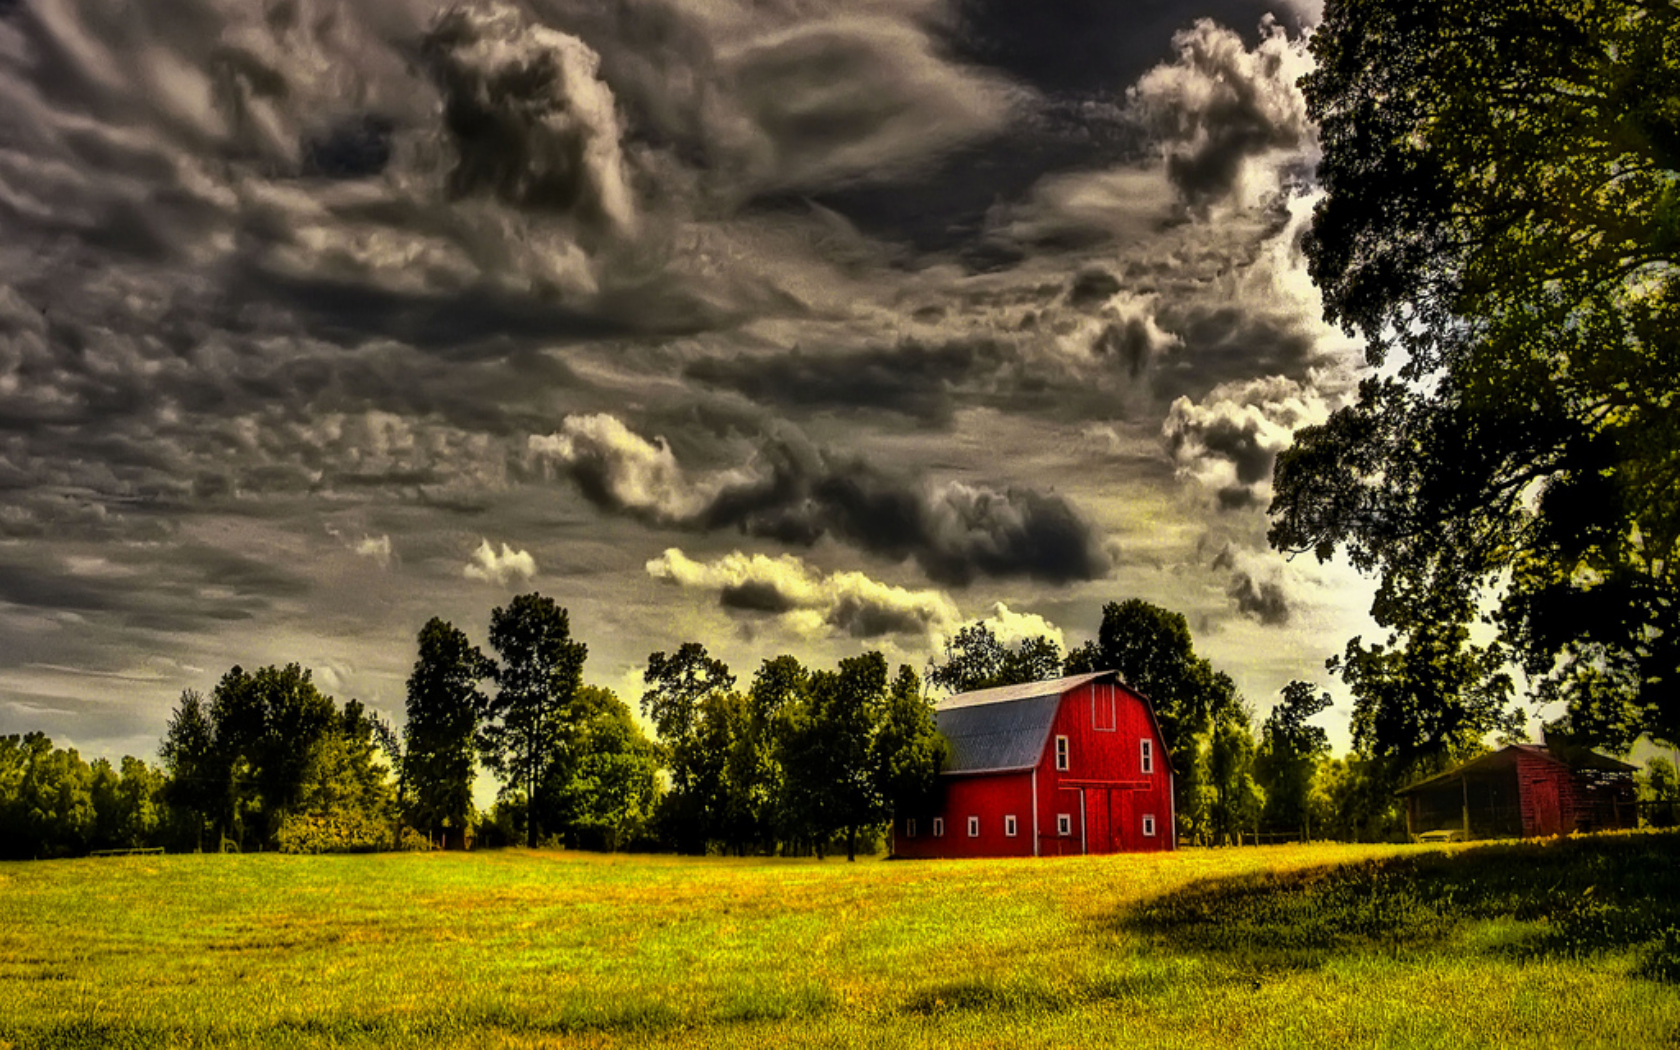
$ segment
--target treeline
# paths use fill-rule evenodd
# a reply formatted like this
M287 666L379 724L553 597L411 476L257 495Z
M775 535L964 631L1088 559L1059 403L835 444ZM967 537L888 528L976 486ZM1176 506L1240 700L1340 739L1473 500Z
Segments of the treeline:
M870 651L815 670L787 654L764 660L746 683L696 641L648 656L640 705L653 739L614 692L582 680L588 648L572 637L567 611L540 594L526 594L491 612L488 656L455 626L435 618L421 628L400 732L353 699L340 706L298 665L229 670L209 693L185 690L166 725L158 767L136 758L88 763L39 734L0 738L0 857L72 856L99 849L346 851L484 844L558 844L580 849L805 854L875 850L894 806L931 790L946 754L921 676ZM1306 682L1293 682L1261 724L1228 677L1196 654L1185 617L1139 600L1106 605L1096 639L1068 654L1045 636L1005 645L982 623L964 627L926 669L927 685L951 692L1113 669L1152 702L1175 769L1177 833L1188 841L1213 844L1287 836L1368 841L1399 838L1405 827L1392 790L1420 770L1362 750L1334 759L1324 730L1310 723L1331 701ZM473 781L482 765L500 784L496 805L483 814L473 805ZM1673 794L1671 767L1653 762L1646 793Z

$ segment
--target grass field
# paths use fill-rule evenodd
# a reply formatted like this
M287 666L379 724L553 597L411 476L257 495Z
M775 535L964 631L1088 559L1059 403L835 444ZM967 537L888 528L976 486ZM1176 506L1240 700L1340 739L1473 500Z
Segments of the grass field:
M0 864L0 1046L548 1046L1543 1047L1680 1046L1680 836L1644 834L1446 849L1312 845L1039 861L880 862L692 859L527 852L326 857L174 856Z

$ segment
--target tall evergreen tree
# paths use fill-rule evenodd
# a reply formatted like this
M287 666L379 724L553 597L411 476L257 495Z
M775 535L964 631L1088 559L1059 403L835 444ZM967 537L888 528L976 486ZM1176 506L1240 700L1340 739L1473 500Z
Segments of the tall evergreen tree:
M546 782L573 759L570 746L574 726L570 708L581 681L587 646L571 638L568 612L538 592L517 596L506 606L492 610L489 641L500 657L497 695L489 706L487 723L478 737L486 765L502 779L504 795L521 794L532 805L526 819L526 845L535 846L542 817L536 806Z
M407 682L406 718L401 764L405 804L411 820L435 839L447 828L465 829L470 821L478 732L489 703L479 683L495 676L496 666L453 625L434 616L419 630L417 658Z

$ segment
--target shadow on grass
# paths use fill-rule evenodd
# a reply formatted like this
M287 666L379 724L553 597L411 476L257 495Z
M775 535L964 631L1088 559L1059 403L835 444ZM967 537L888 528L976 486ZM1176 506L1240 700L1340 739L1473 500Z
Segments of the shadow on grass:
M1452 852L1430 851L1369 862L1201 881L1128 910L1115 919L1122 930L1151 937L1161 948L1210 955L1236 970L1315 968L1336 955L1366 952L1397 954L1445 945L1467 932L1471 924L1504 921L1521 925L1492 950L1527 958L1550 957L1578 958L1605 951L1636 953L1637 975L1674 984L1680 977L1680 833L1605 835L1477 846Z

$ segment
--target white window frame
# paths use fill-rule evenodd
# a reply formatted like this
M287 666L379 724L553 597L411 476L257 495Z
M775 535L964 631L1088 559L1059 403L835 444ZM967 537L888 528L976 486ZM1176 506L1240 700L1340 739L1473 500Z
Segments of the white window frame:
M944 821L942 817L934 817L932 820L932 835L935 837L943 837L944 833Z
M1072 821L1071 814L1067 813L1061 813L1057 815L1057 834L1064 837L1071 836L1072 832Z
M1017 837L1018 833L1018 820L1015 814L1010 814L1004 816L1004 833L1006 837Z
M906 818L906 837L914 838L917 833L917 822L915 818Z
M978 837L980 833L980 818L977 816L968 816L968 831L969 837Z
M1148 738L1141 738L1140 743L1140 771L1144 774L1153 774L1153 753L1152 740Z
M1146 837L1154 837L1156 834L1156 822L1154 814L1146 814L1142 816L1142 834Z
M1057 771L1068 771L1070 767L1071 749L1068 735L1056 735L1055 740L1056 751L1055 760Z

